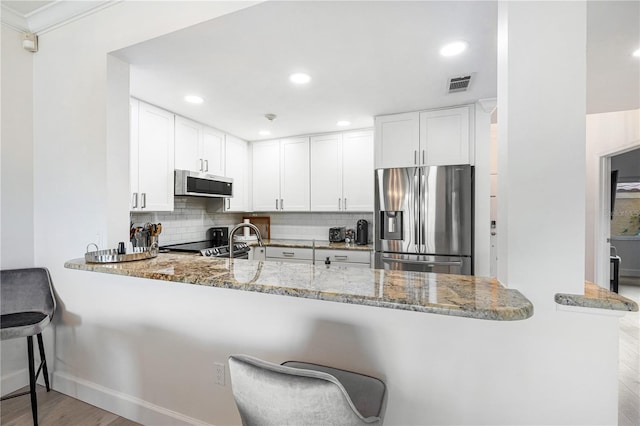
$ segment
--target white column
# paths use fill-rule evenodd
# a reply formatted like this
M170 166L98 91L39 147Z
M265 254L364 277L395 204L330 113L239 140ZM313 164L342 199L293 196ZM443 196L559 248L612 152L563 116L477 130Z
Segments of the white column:
M520 289L534 304L537 310L554 308L554 293L561 292L582 294L584 288L585 156L586 86L586 3L582 1L570 2L501 2L499 6L498 55L498 151L498 201L499 241L498 278L509 287Z

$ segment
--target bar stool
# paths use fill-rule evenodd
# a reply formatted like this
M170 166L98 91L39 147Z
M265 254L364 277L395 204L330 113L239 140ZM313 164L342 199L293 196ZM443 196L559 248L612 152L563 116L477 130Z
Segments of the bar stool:
M244 426L265 425L382 425L384 415L386 396L386 385L376 378L352 372L315 364L293 361L286 362L281 365L275 364L246 355L233 355L228 359L233 393Z
M49 271L45 268L22 269L4 270L0 271L0 337L2 341L16 338L27 337L27 345L30 391L3 397L2 400L29 394L31 395L31 404L34 426L38 424L36 388L36 380L42 369L47 392L50 391L48 371L41 332L50 322L55 311L56 305ZM34 363L33 336L37 335L40 357L41 361L36 373Z

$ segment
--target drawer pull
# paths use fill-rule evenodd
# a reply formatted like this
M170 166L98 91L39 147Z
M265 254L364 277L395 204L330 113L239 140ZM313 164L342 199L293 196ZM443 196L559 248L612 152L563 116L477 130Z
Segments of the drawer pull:
M334 256L336 260L348 260L348 256L344 255L338 255Z
M288 257L292 257L296 254L292 252L282 252L283 255Z

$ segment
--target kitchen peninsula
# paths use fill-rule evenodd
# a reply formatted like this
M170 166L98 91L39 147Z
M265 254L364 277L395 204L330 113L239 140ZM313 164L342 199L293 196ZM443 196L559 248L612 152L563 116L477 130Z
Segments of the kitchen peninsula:
M213 259L204 257L161 253L157 258L141 261L112 264L97 264L87 263L81 258L64 263L66 268L166 281L328 301L487 320L508 321L528 319L533 313L533 304L517 290L505 288L494 279L469 276L398 271L388 271L347 267L239 260Z

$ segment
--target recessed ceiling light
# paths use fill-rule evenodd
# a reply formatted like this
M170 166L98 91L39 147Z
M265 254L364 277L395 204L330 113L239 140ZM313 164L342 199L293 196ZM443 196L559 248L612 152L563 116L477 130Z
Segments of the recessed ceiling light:
M632 55L635 57L640 57L640 49L638 49L634 51Z
M295 74L291 74L289 78L291 82L295 83L296 84L304 84L308 83L311 79L311 78L308 74L302 73L293 73Z
M259 131L259 134L263 136L267 136L271 134L271 132L267 130L263 130Z
M347 126L351 124L350 122L345 120L341 120L341 121L336 122L337 126L341 126L342 127Z
M190 103L196 104L200 104L204 102L204 100L202 97L195 95L188 95L184 97L184 100Z
M456 41L446 45L441 48L440 53L443 56L454 56L459 54L466 50L468 46L468 43L464 41Z

